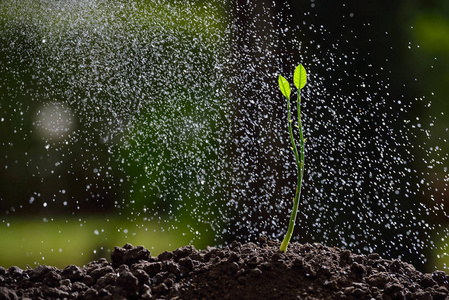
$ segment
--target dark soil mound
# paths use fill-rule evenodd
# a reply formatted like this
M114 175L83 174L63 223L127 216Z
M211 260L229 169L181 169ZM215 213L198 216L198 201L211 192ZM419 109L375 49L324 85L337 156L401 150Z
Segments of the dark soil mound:
M209 248L200 252L190 246L183 247L171 252L165 252L156 257L152 257L149 250L127 244L122 248L117 246L111 255L111 264L104 258L90 263L84 269L71 264L62 270L42 265L33 269L23 270L17 267L12 267L7 270L0 267L0 299L32 298L37 299L247 299L449 299L448 284L448 277L445 272L437 271L431 274L424 274L416 270L412 265L396 260L384 260L377 254L357 255L343 249L327 247L320 244L291 244L286 253L278 252L279 243L262 240L260 246L253 243L243 244L235 242L224 248Z

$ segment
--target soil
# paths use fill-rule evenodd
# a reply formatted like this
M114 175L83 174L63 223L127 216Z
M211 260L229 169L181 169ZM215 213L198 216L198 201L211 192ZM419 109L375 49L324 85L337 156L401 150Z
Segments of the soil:
M425 274L418 271L410 264L397 260L384 260L378 254L362 255L354 254L347 250L320 245L291 243L286 253L279 252L279 242L261 238L259 244L234 242L223 248L210 248L200 251L191 246L185 246L171 252L166 251L154 258L146 248L127 244L123 247L116 247L111 254L111 260L101 259L94 261L83 267L70 265L63 269L42 265L32 269L23 270L14 266L8 269L0 267L0 299L200 299L423 299L449 299L449 277L444 271L436 271L430 274Z

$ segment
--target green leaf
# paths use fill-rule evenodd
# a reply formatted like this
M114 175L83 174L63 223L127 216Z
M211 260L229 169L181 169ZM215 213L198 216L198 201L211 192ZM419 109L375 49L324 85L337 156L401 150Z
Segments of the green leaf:
M283 77L280 74L279 77L279 86L282 93L287 99L290 99L291 90L289 82Z
M306 85L307 79L307 74L305 69L302 64L299 64L296 68L294 72L294 83L296 87L300 90L301 89Z

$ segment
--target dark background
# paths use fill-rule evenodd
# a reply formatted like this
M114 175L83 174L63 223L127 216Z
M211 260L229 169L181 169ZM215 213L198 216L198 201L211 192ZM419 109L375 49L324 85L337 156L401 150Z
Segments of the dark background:
M275 48L282 61L280 65L277 59L261 57L262 62L255 73L264 73L268 64L272 73L280 72L289 79L298 61L312 66L311 73L319 75L311 80L323 80L326 91L322 97L329 103L341 99L347 95L354 95L353 112L347 113L348 106L337 109L337 115L350 116L358 112L372 109L372 102L364 101L367 95L375 101L385 101L383 107L351 127L365 138L365 148L355 143L341 150L331 143L328 148L314 149L312 144L308 144L306 176L294 239L304 242L324 241L331 245L342 246L342 228L350 224L353 228L343 232L353 235L351 250L363 252L376 251L391 258L400 257L421 269L432 270L437 263L432 257L444 255L447 220L444 204L447 181L446 157L449 150L447 146L448 107L447 92L448 56L446 52L449 38L448 5L441 1L288 1L292 10L285 10L282 5L274 6L268 1L260 5L251 15L242 10L237 10L236 15L241 26L237 32L237 49L270 48L268 43L252 40L246 29L263 13L283 13L282 21L267 30L277 31L285 26L304 28L313 25L313 30L296 30L297 36L286 34L285 39L297 37L303 44L300 50L289 46ZM238 175L247 180L251 191L255 194L267 187L266 178L247 175L264 173L268 165L276 170L275 174L287 174L276 179L281 183L275 187L280 195L283 186L295 186L295 172L283 173L284 164L273 165L273 154L261 140L269 134L264 130L256 130L250 119L243 127L240 122L235 130L236 137L250 131L252 139L235 147L245 147L251 158L250 172L243 171ZM375 198L380 185L366 176L360 185L350 185L333 193L341 200L330 204L314 202L314 188L332 189L336 181L330 176L325 184L318 184L318 176L307 177L311 161L320 164L320 158L331 156L338 158L332 163L327 162L323 170L330 170L344 177L353 172L360 175L367 170L390 172L384 179L393 182L396 189L412 191L398 194L393 191L379 191L385 198L378 201L365 199L367 195ZM260 232L272 233L270 220L283 224L288 217L258 203L258 197L253 198L242 196L240 210L251 210L250 218L238 218L228 238L255 239ZM314 104L317 86L315 91L305 96L303 112L311 119L316 118L324 123L329 121L325 116L313 114L318 104ZM263 97L263 83L247 78L252 84L249 90L240 90L239 98ZM386 147L385 155L397 155L406 159L403 165L385 169L386 162L379 150L379 142ZM236 111L236 119L243 119L249 115L257 115L260 108L243 101ZM367 208L372 212L372 221L361 222L355 210L363 215ZM353 135L336 132L335 139L343 141L353 139ZM330 134L318 126L313 132L315 136ZM259 127L279 127L279 123L266 121ZM276 118L283 120L285 107L281 107L276 113ZM242 54L243 63L250 65L252 57ZM352 154L354 161L363 161L360 165L347 165ZM343 212L340 216L334 217L332 208ZM239 1L239 7L249 6L247 1ZM335 64L326 59L330 54L334 55ZM315 63L315 55L327 63ZM407 232L417 232L413 238L407 238ZM414 220L422 218L430 227ZM359 87L362 81L366 84L362 91ZM289 136L284 134L283 140L288 142ZM364 157L368 155L372 158L370 163ZM384 221L391 222L392 226L385 226ZM314 206L319 209L308 209L307 205ZM374 250L366 244L376 244ZM401 172L404 167L411 172ZM262 229L254 233L254 227ZM395 134L391 132L402 132L406 134ZM281 142L284 147L290 146ZM298 56L306 60L298 60Z

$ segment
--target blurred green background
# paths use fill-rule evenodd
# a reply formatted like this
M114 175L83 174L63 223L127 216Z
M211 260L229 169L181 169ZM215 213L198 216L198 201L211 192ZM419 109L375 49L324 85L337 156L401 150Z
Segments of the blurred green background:
M182 174L190 170L185 160L171 157L164 140L145 140L127 141L126 148L116 145L124 133L110 121L118 119L135 123L133 134L152 131L151 115L166 119L195 114L198 103L181 99L179 114L171 115L164 102L156 103L156 112L141 110L138 116L133 115L141 106L132 104L125 108L110 104L97 108L94 104L102 101L106 104L111 95L101 93L101 82L127 80L127 66L119 67L120 74L96 78L81 68L80 54L75 54L76 45L66 50L65 57L74 57L71 66L53 63L64 71L52 73L51 67L42 63L40 71L32 68L38 60L45 62L52 53L43 51L40 44L46 36L35 36L41 26L51 31L58 31L49 24L30 23L26 15L19 19L11 6L0 4L0 144L0 265L5 267L33 265L37 263L63 267L69 264L81 265L100 257L108 257L112 247L128 243L147 246L153 255L191 243L200 248L232 240L233 234L218 237L196 220L200 214L205 218L220 218L218 208L211 212L199 207L196 214L183 214L174 224L171 219L179 211L188 212L212 191L197 195L187 189L160 196L158 182L175 188L189 186L188 178L179 183ZM351 52L351 47L358 48L360 55L369 51L372 65L381 65L389 72L390 82L407 83L407 91L399 84L390 87L391 97L421 95L427 97L422 101L410 101L414 113L422 111L422 119L449 113L449 3L445 1L410 0L392 1L276 1L278 10L267 11L290 19L292 26L302 25L304 21L328 28L339 40L354 34L371 37L371 43L344 46L342 53ZM246 1L231 1L226 5L211 2L216 23L209 22L211 9L201 9L207 1L192 1L194 8L188 16L175 18L176 14L167 16L167 7L156 7L148 2L139 2L139 28L122 27L133 33L156 26L170 27L177 39L155 46L167 49L165 54L167 59L180 52L178 43L183 42L183 47L199 47L194 40L210 34L209 46L196 52L204 54L194 67L204 67L204 76L217 76L213 59L215 52L226 46L213 34L227 27L223 22L236 19L245 27L237 8L245 5ZM45 111L49 114L65 115L70 123L55 126L77 126L79 133L70 136L71 143L67 145L55 134L43 137L36 127L36 110ZM196 88L201 91L194 99L208 98L208 110L203 110L197 117L210 132L219 132L220 125L228 116L216 114L226 103L214 94L216 87L204 85ZM437 160L449 152L447 141L449 117L440 117L433 123L431 140L416 139L415 156L426 156L426 147L440 147L442 155ZM205 153L201 168L210 173L214 172L213 161L221 158L211 150L219 146L219 141L207 136L187 141L180 146L184 151ZM107 49L108 41L91 40L85 47L98 47L100 74L109 61L117 60L110 53L131 54L132 42L131 38L123 50ZM433 190L447 191L447 171L445 162L429 173L424 164L415 166L432 185ZM95 102L86 102L81 115L53 99L65 95L77 94L79 99L69 99L69 103L96 96ZM123 97L138 97L149 94L156 98L165 96L151 91L155 88L162 93L166 87L155 87L146 82L126 82L145 89ZM159 173L151 173L144 167L153 165L145 159L149 156L171 162ZM435 231L432 239L440 250L435 253L424 253L428 258L442 256L446 251L446 240ZM82 76L99 82L97 92L92 95L83 90ZM445 196L435 200L437 193L423 192L419 201L443 202ZM426 269L445 268L445 259L427 261ZM177 82L170 89L183 91L180 96L188 100L189 85L183 88ZM182 12L184 8L179 1L166 1L172 11ZM128 24L127 14L106 21ZM322 35L307 30L308 35L300 39L322 39ZM83 26L78 24L73 40L83 35ZM66 92L66 83L75 80L81 83ZM323 48L332 47L333 37L321 42ZM149 210L154 217L149 219L139 214L143 210ZM445 228L449 225L448 219L435 220ZM109 152L112 148L119 159L111 159ZM137 158L134 153L144 153L148 147L149 154ZM364 68L353 63L347 70ZM284 8L288 2L294 17ZM215 191L214 196L218 199L224 191ZM102 6L92 7L93 16ZM168 173L173 177L157 181ZM43 74L54 74L50 81ZM179 21L170 24L164 18ZM110 136L102 136L105 131L112 132ZM116 117L113 112L119 110L121 115ZM36 90L41 98L35 100ZM53 173L54 166L58 166L58 172ZM96 20L100 29L102 20ZM227 178L221 178L224 187ZM147 187L142 189L133 189L137 186ZM40 107L42 102L51 104ZM40 10L39 2L34 9ZM96 62L85 62L91 66ZM203 235L198 238L197 230ZM174 124L181 127L187 124Z
M0 5L0 149L0 232L1 237L0 266L22 266L43 263L61 267L69 263L83 264L99 257L108 257L113 246L122 246L127 242L144 246L153 251L153 255L188 244L203 248L216 239L206 223L217 211L213 198L220 196L220 191L209 191L207 185L201 190L188 187L208 180L218 155L212 150L220 148L214 134L224 116L216 111L225 105L216 91L220 86L218 65L215 60L224 48L220 37L226 24L221 21L225 15L221 6L207 1L142 1L130 3L72 1L68 2L3 1ZM192 76L191 69L197 69L199 77Z

